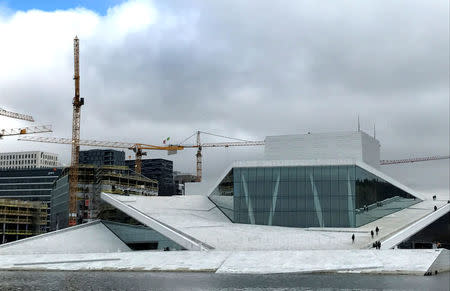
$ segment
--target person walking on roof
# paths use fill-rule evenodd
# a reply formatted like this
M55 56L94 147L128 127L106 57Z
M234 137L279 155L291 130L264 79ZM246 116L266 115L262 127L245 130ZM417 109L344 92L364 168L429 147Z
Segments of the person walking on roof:
M352 235L352 243L354 243L355 239L355 235L353 233Z
M374 238L374 234L373 230L371 230L371 234L372 240Z
M376 232L377 237L378 235L379 229L377 225L375 230Z

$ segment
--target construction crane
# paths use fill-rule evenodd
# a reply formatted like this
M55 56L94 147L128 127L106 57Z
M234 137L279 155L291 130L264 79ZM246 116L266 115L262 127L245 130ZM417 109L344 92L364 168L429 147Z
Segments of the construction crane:
M210 148L227 147L250 146L260 146L265 145L265 141L252 141L240 139L219 135L209 133L200 131L198 131L183 141L179 146L186 148L197 148L196 159L196 175L197 177L196 182L201 182L202 178L202 148ZM236 140L238 141L232 142L208 143L201 143L200 133L201 133L213 136L230 139ZM192 145L181 145L187 140L189 139L196 134L196 144Z
M13 112L5 110L1 108L0 109L0 115L5 116L11 118L12 118L34 122L34 120L32 116L18 113Z
M261 146L266 143L263 141L257 141L239 140L235 142L203 143L201 143L200 133L201 133L224 138L230 138L228 137L198 131L179 144L163 146L158 146L135 143L114 142L91 140L80 140L78 145L87 146L115 148L129 149L133 150L136 156L135 169L136 173L141 173L141 168L142 156L147 154L142 150L167 150L169 153L188 148L197 148L196 159L197 182L201 182L202 178L202 148L209 148L247 146ZM425 157L397 160L381 160L379 164L383 165L396 164L427 161L450 158L450 156L434 156L430 157ZM18 140L50 143L65 144L71 144L71 140L66 138L40 137L23 137ZM184 142L194 136L196 134L196 144L190 145L183 145Z
M142 150L166 150L170 153L178 150L182 150L185 148L177 145L159 146L137 143L115 142L106 141L90 140L78 140L78 145L81 146L104 147L109 148L114 148L127 149L132 150L135 154L136 158L135 165L135 170L137 173L141 173L142 163L142 156L147 154ZM24 141L28 141L48 143L65 144L72 144L72 140L67 138L43 137L24 137L17 140Z
M146 155L146 153L142 151L145 150L167 150L169 154L175 153L175 152L179 150L183 150L185 148L182 146L176 145L160 146L141 144L136 144L132 145L134 146L127 148L132 150L135 154L135 172L139 173L140 175L142 168L142 156Z
M79 40L77 36L74 39L74 77L73 77L75 85L75 95L72 102L73 106L72 133L72 138L71 142L72 146L71 155L71 168L69 172L69 226L76 225L77 221L77 214L76 195L78 187L78 176L79 156L79 152L80 124L81 106L84 105L84 98L80 98L80 86L79 63Z
M0 139L5 136L11 136L28 134L43 133L52 132L52 128L51 125L43 125L39 126L35 126L19 128L9 129L1 129L0 132Z
M449 159L450 157L450 156L446 155L448 156L433 156L427 157L411 158L407 159L387 160L380 160L380 164L383 165L400 164L407 163L422 162L427 161L438 160Z
M161 146L151 145L139 143L111 142L107 141L87 140L79 140L79 145L86 146L129 149L135 153L135 172L141 173L142 165L142 156L146 155L145 150L166 150L170 154L176 153L179 150L183 150L186 148L197 148L196 159L197 181L201 183L202 177L202 148L209 148L247 146L255 146L264 145L264 141L248 141L242 140L235 142L209 143L200 143L200 133L202 133L220 137L225 137L221 136L199 131L190 136L197 134L197 143L192 145L184 145L180 144ZM62 144L72 144L71 140L67 138L41 137L24 137L18 139L22 141L29 141Z

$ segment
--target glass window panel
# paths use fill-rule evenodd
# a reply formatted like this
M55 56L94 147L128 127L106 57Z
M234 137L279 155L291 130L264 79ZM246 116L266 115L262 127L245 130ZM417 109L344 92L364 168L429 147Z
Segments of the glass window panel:
M248 215L248 212L246 211L242 211L239 213L239 217L240 223L250 224L248 223L250 223Z
M323 166L325 167L322 167L322 181L330 181L331 179L331 167L327 166Z
M256 196L257 197L259 198L264 196L264 183L262 182L257 182L256 185L257 189Z
M251 182L256 182L256 170L258 169L254 168L249 168L248 171L248 181Z
M339 211L341 209L340 206L340 196L330 196L330 209L333 211Z
M323 226L326 227L330 227L334 226L332 224L331 215L329 211L329 210L325 211L322 211Z
M331 192L331 182L328 180L323 180L320 182L321 186L321 190L323 195L326 196L330 196Z
M279 188L278 196L280 196L287 197L289 192L288 186L288 182L286 181L281 181L280 183L279 181L279 186L278 190Z
M273 181L281 180L280 179L280 168L276 167L278 168L273 168L272 171L273 176L271 177L273 177Z
M341 180L339 182L339 195L342 196L347 196L348 194L348 192L347 181Z
M256 197L256 189L257 191L256 184L257 186L256 182L251 182L247 183L248 185L248 195L252 200L256 199L257 195Z
M297 178L297 168L295 167L290 167L288 168L289 176L289 181L295 181Z
M297 197L297 183L293 180L288 182L288 195L291 197Z
M330 196L326 195L321 195L320 198L320 202L322 210L323 211L329 211L331 208Z
M306 179L305 176L305 167L297 167L297 180L300 181L304 181Z
M299 182L297 182L297 208L300 210L304 210L305 208L305 201L306 197L305 188L305 182L303 181Z
M264 202L265 200L265 205L264 207L265 211L271 211L271 210L273 206L273 198L268 196L269 197L265 197ZM276 207L276 203L278 202L275 202L275 209Z
M262 194L266 197L272 197L273 195L274 189L275 191L274 186L275 182L272 182L271 179L264 181L264 194Z
M233 171L233 178L235 183L237 183L241 182L241 168L234 168Z
M297 213L297 226L300 227L307 227L307 216L304 211L300 211L298 212Z
M339 196L337 200L338 200L339 204L339 210L343 212L349 211L348 210L348 200L347 196Z
M234 208L235 212L239 211L240 209L240 204L241 200L242 199L238 198L235 197L233 201L234 203Z
M347 180L348 177L347 176L348 173L347 166L339 166L338 170L339 172L339 180Z
M313 167L305 167L305 180L309 182L311 179L312 176L314 180L313 171Z
M237 183L235 182L233 186L234 190L234 196L236 197L240 197L241 193L241 187L242 187L241 183Z
M296 197L289 197L289 201L288 210L291 211L297 211L297 201Z
M330 183L330 194L335 196L339 196L340 195L339 188L339 181L337 180L332 180Z
M245 197L241 197L240 202L240 211L248 211L247 200L246 201Z
M250 181L248 179L248 168L241 168L240 170L241 174L240 177L242 178L242 182L246 182Z
M313 167L313 177L314 181L318 181L322 180L322 167L316 166L317 167Z
M281 181L288 181L289 177L289 169L286 167L282 167L281 170Z
M265 181L271 181L272 179L272 168L266 168L264 169L265 177Z
M256 168L257 174L256 172L257 177L257 181L258 183L262 183L264 181L265 175L265 169L263 168Z
M305 210L308 211L315 211L315 208L314 201L313 197L307 197L307 199L305 199Z
M330 175L332 180L338 180L339 178L338 166L331 166L330 169Z
M240 212L236 211L234 211L234 220L232 221L239 223L241 222L240 216ZM237 209L236 207L235 209Z
M308 212L308 220L307 218L308 224L312 227L318 227L320 226L317 214L315 213L317 212L310 212L312 211Z
M355 167L353 164L352 166L348 166L348 171L350 179L351 180L355 180Z
M281 202L280 206L280 210L285 212L289 210L289 198L287 197L281 197L280 202Z

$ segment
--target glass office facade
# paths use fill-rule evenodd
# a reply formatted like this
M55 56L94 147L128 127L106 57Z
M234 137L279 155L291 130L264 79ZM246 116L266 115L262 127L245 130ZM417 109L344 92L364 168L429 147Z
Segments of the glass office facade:
M62 168L38 168L34 169L16 169L0 170L0 199L8 199L30 201L38 201L47 203L48 207L48 214L46 230L50 230L50 209L51 193L54 181L58 178L62 171Z
M233 168L215 189L209 197L230 220L237 223L299 227L357 227L409 206L420 201L409 194L378 177L355 165L345 165L343 166L318 166L272 167Z

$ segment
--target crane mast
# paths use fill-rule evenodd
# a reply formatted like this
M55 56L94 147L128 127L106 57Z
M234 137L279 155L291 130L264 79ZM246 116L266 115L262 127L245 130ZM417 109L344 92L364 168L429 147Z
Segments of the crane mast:
M80 98L80 87L79 64L79 41L78 37L75 37L74 42L74 77L73 77L75 85L75 95L73 99L73 108L72 131L72 140L71 161L71 165L69 181L69 226L76 225L77 221L77 208L76 197L78 186L78 176L79 154L80 123L80 119L81 107L84 103L84 98Z
M197 131L197 140L196 138L197 144L196 163L196 176L197 174L196 182L201 182L202 178L202 154L201 152L202 148L200 138L200 131Z

